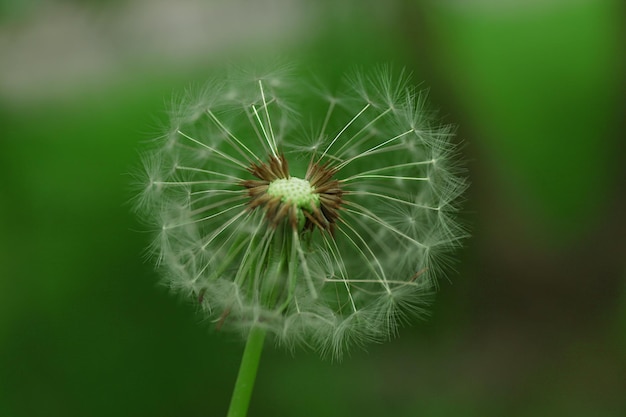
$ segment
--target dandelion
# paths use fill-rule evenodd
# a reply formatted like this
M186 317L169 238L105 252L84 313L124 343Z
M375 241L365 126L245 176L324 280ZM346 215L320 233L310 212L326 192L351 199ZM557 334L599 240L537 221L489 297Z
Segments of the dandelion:
M453 128L437 124L432 114L424 109L425 94L412 87L405 72L396 75L388 68L381 68L370 74L358 72L346 78L345 87L336 94L309 86L303 79L282 71L226 77L213 81L197 94L189 93L174 102L169 128L154 151L145 156L144 187L138 200L141 214L159 231L152 247L166 283L175 291L195 299L218 329L239 331L259 346L267 332L286 347L305 346L338 358L352 345L384 340L396 334L400 323L422 313L452 249L467 235L455 219L459 198L467 186L454 159Z

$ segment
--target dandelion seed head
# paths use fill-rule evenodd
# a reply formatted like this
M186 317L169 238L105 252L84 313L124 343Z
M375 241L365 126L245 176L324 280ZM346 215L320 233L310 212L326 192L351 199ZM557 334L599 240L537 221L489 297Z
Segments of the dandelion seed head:
M389 339L412 318L423 316L434 289L452 259L452 252L468 234L456 218L466 183L456 157L452 127L438 125L433 114L425 109L425 94L415 91L407 74L384 66L373 72L357 71L346 77L345 85L337 91L321 87L311 87L305 77L295 77L287 66L276 71L238 71L237 75L218 77L202 88L193 88L172 100L170 123L154 149L144 155L142 181L136 204L138 213L156 230L151 248L165 283L173 290L197 302L208 320L218 329L246 333L252 326L263 327L286 347L305 346L334 357L341 357L351 346Z

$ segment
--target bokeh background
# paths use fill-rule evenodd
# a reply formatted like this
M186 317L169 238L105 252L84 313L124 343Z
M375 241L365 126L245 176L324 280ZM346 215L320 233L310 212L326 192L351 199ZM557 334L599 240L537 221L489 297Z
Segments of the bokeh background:
M243 345L235 336L216 332L188 303L168 294L142 253L150 238L130 210L132 172L147 141L158 134L171 93L203 81L228 62L253 64L276 57L302 65L326 79L334 79L347 70L387 62L410 69L446 122L457 124L472 185L462 214L473 233L441 287L429 319L403 328L398 339L355 352L341 363L320 360L314 353L282 351L268 344L260 368L250 416L626 416L626 181L624 133L624 9L618 0L471 0L251 1L149 0L81 1L5 0L0 2L0 416L225 416Z

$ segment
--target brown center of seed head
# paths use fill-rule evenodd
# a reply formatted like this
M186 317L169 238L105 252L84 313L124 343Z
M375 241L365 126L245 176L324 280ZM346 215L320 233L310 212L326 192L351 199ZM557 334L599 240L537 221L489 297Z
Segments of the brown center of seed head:
M340 181L332 179L337 169L329 166L329 162L322 164L311 162L307 169L304 181L290 176L287 161L282 153L277 157L272 155L268 157L269 162L252 163L247 170L258 179L242 181L240 184L248 190L249 201L247 208L253 210L259 207L265 210L266 218L271 227L276 227L287 219L292 228L303 231L312 230L316 228L334 235L335 224L339 218L339 210L344 202ZM297 195L292 195L290 190L289 181L297 185L298 191ZM308 183L309 189L304 186L304 182Z

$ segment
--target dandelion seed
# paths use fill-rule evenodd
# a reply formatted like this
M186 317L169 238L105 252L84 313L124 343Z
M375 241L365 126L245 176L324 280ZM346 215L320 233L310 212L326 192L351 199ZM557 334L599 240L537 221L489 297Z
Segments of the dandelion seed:
M400 323L422 312L438 280L442 262L448 262L448 254L467 234L455 219L459 198L467 186L454 159L455 151L450 126L437 126L424 107L425 96L414 90L404 72L397 76L387 68L368 74L359 73L348 79L342 92L309 96L306 83L280 74L212 81L200 94L187 96L174 106L171 127L153 152L145 157L145 186L138 198L138 211L160 231L153 247L167 285L199 303L210 320L221 330L249 331L258 327L274 335L277 341L288 346L303 345L340 357L350 345L382 340L396 334ZM314 132L304 132L302 126L314 126ZM320 118L305 116L308 108Z

